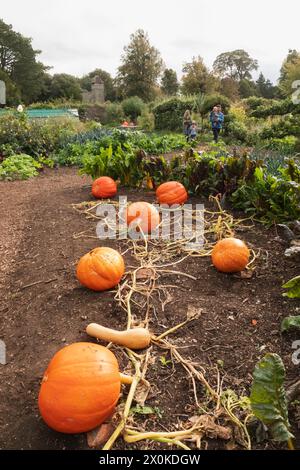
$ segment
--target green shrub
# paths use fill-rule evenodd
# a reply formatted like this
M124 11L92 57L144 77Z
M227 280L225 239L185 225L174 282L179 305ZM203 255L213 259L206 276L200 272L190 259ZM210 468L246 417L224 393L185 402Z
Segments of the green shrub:
M36 158L43 156L48 157L55 150L59 148L61 140L67 136L75 134L82 126L81 122L70 120L55 119L38 121L28 119L24 113L13 113L0 117L0 153L4 156L8 156L14 153L31 155Z
M107 103L106 106L106 124L121 124L125 117L124 111L122 105L118 103Z
M145 105L142 99L136 96L135 96L125 99L122 103L122 107L125 115L129 117L132 121L136 121L137 117L141 115L144 109Z
M30 156L25 154L19 155L14 155L7 158L0 164L0 179L11 180L22 179L27 179L38 175L38 170L43 166Z
M277 151L281 154L286 155L292 154L296 153L297 138L294 136L286 136L282 138L273 137L263 142L263 148L270 150Z
M283 116L291 113L295 115L300 113L300 104L294 104L290 98L284 100L278 101L274 101L264 106L260 106L255 109L250 115L257 118L265 118L271 116Z
M38 102L32 103L25 108L32 109L77 109L82 103L78 101L73 101L62 99L57 99L46 102Z
M210 112L215 105L220 104L222 107L222 111L225 115L228 114L230 106L230 100L225 96L218 94L212 94L208 95L205 95L204 107L203 112L206 114Z
M244 105L247 112L250 112L255 110L260 107L265 106L271 106L269 105L273 102L268 99L262 97L252 96L248 98L242 100L242 102Z
M155 129L162 130L166 130L177 131L182 130L183 126L183 117L184 113L187 109L194 110L195 108L195 98L172 98L159 104L153 108L153 112L155 120Z
M226 123L225 129L225 133L226 137L227 137L235 143L245 143L248 137L246 125L243 122L233 119Z
M283 138L287 136L292 136L299 137L300 133L300 115L289 115L282 118L277 122L274 123L269 126L263 128L259 135L260 139L263 140L274 138Z
M152 132L154 130L155 122L153 113L148 112L150 111L144 110L141 115L141 116L138 117L137 123L140 128L148 132Z

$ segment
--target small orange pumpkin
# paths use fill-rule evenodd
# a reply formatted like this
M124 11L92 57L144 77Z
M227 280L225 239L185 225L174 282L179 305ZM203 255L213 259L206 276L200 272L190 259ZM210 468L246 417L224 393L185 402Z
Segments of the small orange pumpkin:
M186 202L188 198L187 192L185 188L181 183L175 181L171 181L162 184L157 188L156 193L156 197L160 204L166 204L170 206L174 204L182 204Z
M158 226L160 222L160 218L158 210L151 204L147 202L134 202L128 206L126 213L126 217L127 225L129 225L133 222L139 226L144 233L149 233L153 230Z
M243 270L247 265L249 261L250 253L248 248L245 243L241 240L233 237L229 237L221 240L217 242L212 251L212 260L213 264L219 271L228 273L233 272L238 272Z
M115 196L117 192L117 187L116 183L112 178L104 176L100 177L93 181L92 188L92 193L94 197L99 198L109 198Z
M43 378L38 399L40 413L47 425L58 432L69 433L79 433L86 432L98 426L112 414L119 399L121 383L117 359L110 350L100 345L86 342L78 342L65 347L56 353L50 362Z
M77 266L77 277L81 284L95 291L101 291L109 289L116 286L120 282L125 270L125 266L123 258L116 250L108 247L98 247L89 252L80 259Z

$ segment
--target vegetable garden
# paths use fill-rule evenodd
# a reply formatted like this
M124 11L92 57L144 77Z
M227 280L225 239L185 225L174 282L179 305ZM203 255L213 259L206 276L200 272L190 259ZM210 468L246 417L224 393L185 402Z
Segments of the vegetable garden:
M271 449L299 447L299 367L292 357L300 323L299 305L300 163L296 150L286 152L255 146L204 143L203 135L192 146L180 135L121 131L101 127L95 123L36 124L14 115L0 123L0 174L3 245L1 287L1 335L7 346L7 364L0 369L2 381L9 389L2 404L6 419L1 425L0 447L18 448L83 449L90 447L100 449ZM188 217L194 229L199 218L203 219L203 244L196 244L199 232L176 235L176 215L186 202ZM100 241L95 231L98 223L106 224L117 236ZM123 231L132 224L137 226L138 238L125 238ZM173 236L167 239L162 236L165 222L171 224ZM110 219L106 212L108 202L116 213L116 219ZM258 107L252 113L259 118L270 112ZM118 196L127 196L127 202L121 207ZM152 236L150 228L157 229L159 236ZM290 112L285 107L273 113ZM196 204L205 204L203 213ZM165 205L157 210L156 202Z

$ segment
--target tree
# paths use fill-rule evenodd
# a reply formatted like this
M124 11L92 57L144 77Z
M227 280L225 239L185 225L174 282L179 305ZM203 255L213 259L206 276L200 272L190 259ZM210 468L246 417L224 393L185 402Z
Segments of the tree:
M40 51L33 49L31 44L32 40L23 36L19 33L13 31L12 26L7 24L0 20L0 70L6 73L19 90L23 101L29 103L37 98L41 90L41 81L44 74L47 69L42 63L37 61L36 58Z
M130 36L130 43L124 48L124 52L121 58L121 64L118 69L117 81L119 93L122 97L138 96L145 101L149 101L154 97L156 86L163 67L163 62L161 58L160 53L155 47L151 46L148 35L141 29L140 29Z
M132 121L136 121L137 117L141 115L145 107L144 103L141 98L140 98L136 96L134 97L130 97L126 99L122 102L122 106L125 116L129 116Z
M287 70L286 68L290 65L288 64L297 64L300 54L297 50L293 49L289 49L287 56L284 60L282 65L280 71L279 83L283 81L286 78Z
M183 69L183 73L181 90L183 94L187 94L210 93L216 90L217 84L217 79L210 73L203 60L200 56L196 57L193 57L192 61L184 64Z
M251 80L246 79L242 79L239 83L239 91L241 98L247 98L251 96L257 96L258 94L257 88L255 82L254 82Z
M229 77L226 77L221 79L220 84L220 93L228 98L232 101L236 101L239 97L239 83L235 80L234 79Z
M4 81L6 86L6 105L10 106L14 106L20 103L21 100L21 96L20 91L16 85L10 78L7 73L6 73L0 69L0 80Z
M116 91L113 79L109 73L101 69L95 69L95 70L91 72L87 75L82 77L80 80L80 84L82 88L87 90L90 91L91 89L92 81L95 76L99 76L101 80L102 80L104 84L105 96L105 100L110 101L115 101L116 97Z
M300 80L300 53L294 50L290 50L288 56L284 61L282 66L278 85L280 93L282 97L291 97L294 91L295 91L295 87L294 83Z
M270 80L266 80L263 74L264 73L260 73L259 77L256 82L257 91L259 96L269 99L273 99L275 95L275 91L276 87L274 87Z
M177 93L179 88L179 83L177 77L176 71L170 68L168 69L169 68L165 69L161 80L161 88L164 94L169 95L169 96L178 94Z
M65 74L55 74L52 78L50 86L50 98L56 99L59 98L75 100L81 100L81 88L79 83L79 79L71 75Z
M251 58L249 54L245 50L240 49L229 52L226 52L218 55L213 65L213 71L221 77L229 77L236 80L251 79L251 71L257 70L258 64L256 60Z

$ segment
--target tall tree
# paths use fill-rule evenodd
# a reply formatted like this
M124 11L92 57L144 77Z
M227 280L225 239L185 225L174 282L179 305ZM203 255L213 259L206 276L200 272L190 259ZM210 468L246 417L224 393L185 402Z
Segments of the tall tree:
M253 70L257 70L258 66L257 60L251 58L249 54L245 50L240 49L229 52L226 52L218 55L213 65L214 72L218 74L221 77L229 77L236 80L251 79L251 73Z
M80 84L82 88L87 90L90 91L91 89L92 81L95 76L99 76L103 82L104 84L105 96L105 100L111 101L115 101L116 97L116 91L113 79L109 73L101 69L98 68L84 76L80 79Z
M2 20L0 18L0 69L8 75L12 81L16 84L20 91L23 100L28 103L36 99L40 93L41 87L41 82L43 75L47 69L42 63L37 61L37 56L41 52L33 49L31 42L32 42L31 38L27 38L12 30L12 26L7 24Z
M256 82L256 84L258 95L264 98L270 99L274 98L275 94L276 87L274 87L270 80L266 79L265 78L262 72L260 74Z
M287 71L287 67L289 67L289 64L297 64L297 63L299 60L300 52L294 49L289 49L287 56L284 60L280 70L280 73L279 82L283 81L286 77Z
M280 95L284 97L291 97L295 89L295 83L300 80L300 53L295 50L290 50L288 55L286 59L285 59L281 68L279 81L278 84Z
M146 101L150 101L154 96L157 83L163 67L163 62L161 58L160 53L155 47L151 46L148 35L141 28L131 35L129 44L124 48L124 52L121 58L121 64L118 69L117 82L120 95L124 97L129 96L138 96Z
M179 84L176 71L170 68L166 68L168 69L165 69L161 80L161 88L164 94L169 95L176 95L178 91L179 87Z
M239 83L239 89L240 97L243 98L247 98L251 96L257 96L258 94L256 83L254 81L247 79L241 79Z
M185 63L183 67L183 73L181 91L185 94L212 93L211 92L215 91L218 82L216 78L210 73L203 60L200 56L196 57L193 57L191 62Z
M81 89L79 79L71 75L65 74L55 74L52 78L50 86L50 98L54 99L58 98L76 100L81 100Z
M10 78L7 73L0 69L0 80L4 81L6 86L6 105L10 106L14 106L20 103L21 99L20 91L16 85Z
M238 100L239 96L239 83L235 80L234 79L229 77L226 77L221 79L220 84L220 93L228 98L232 101Z

